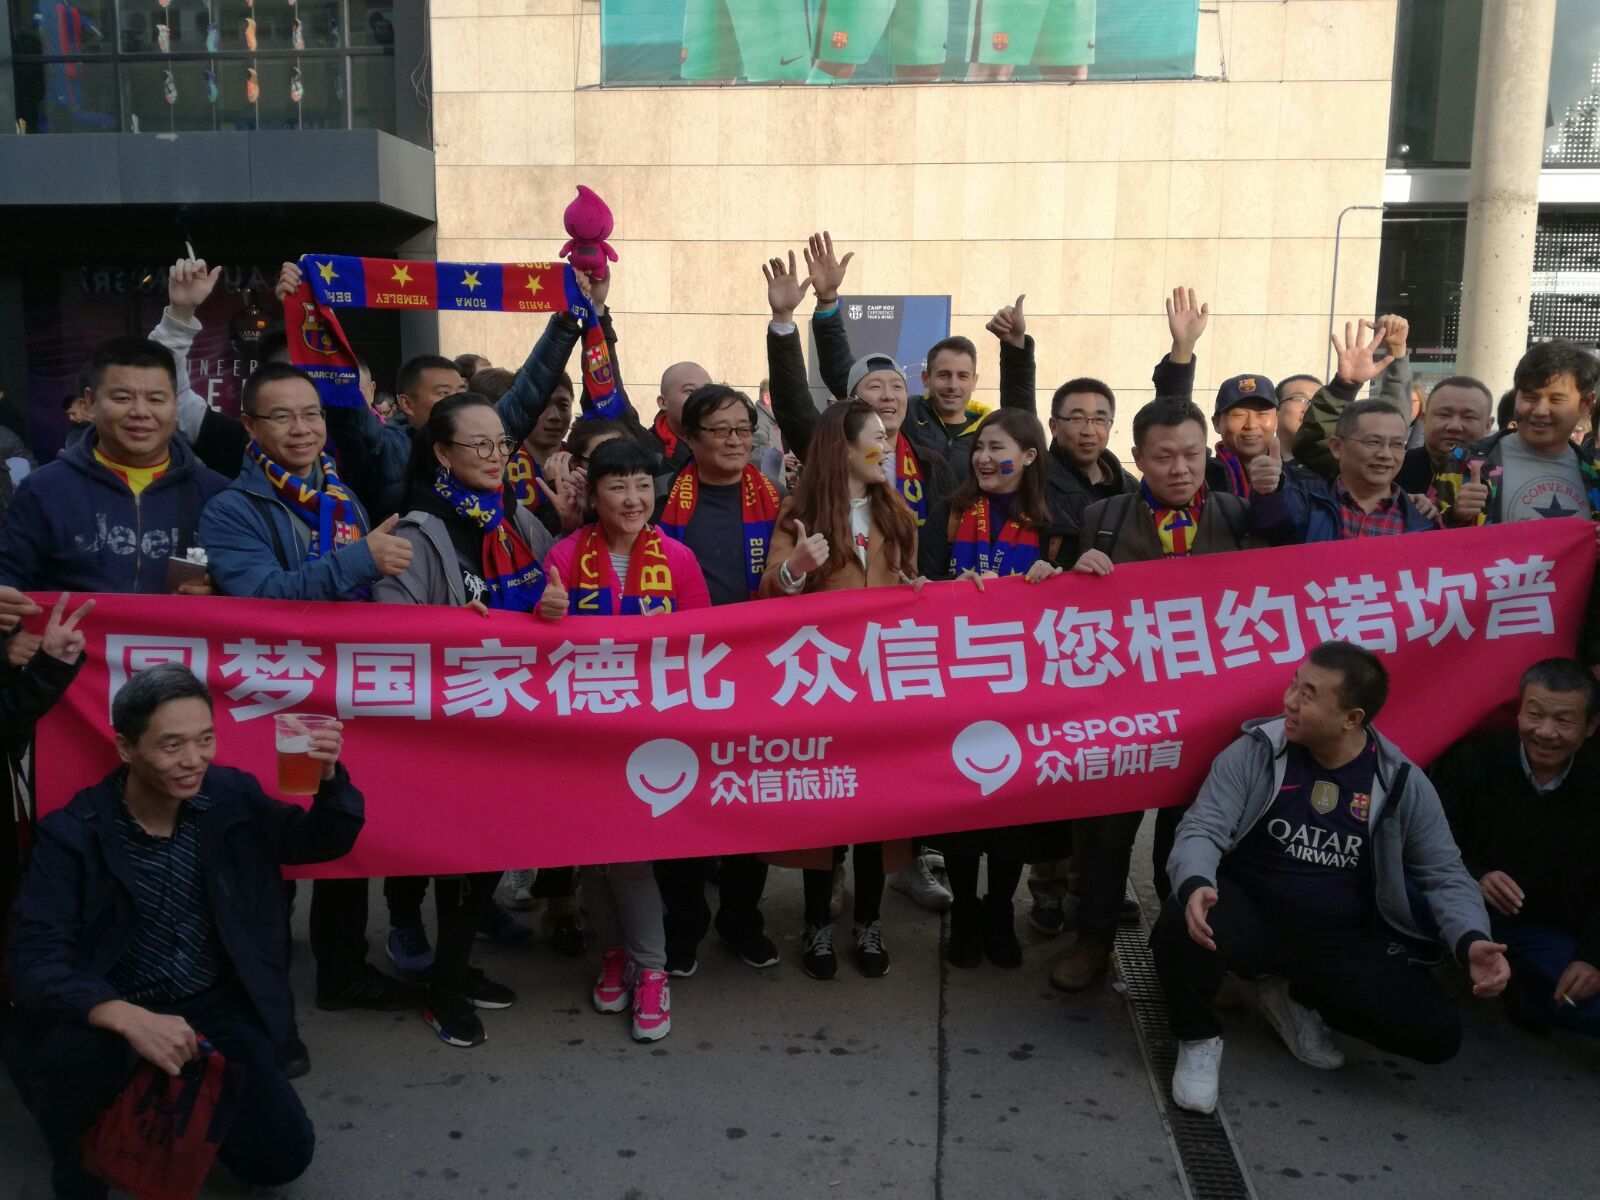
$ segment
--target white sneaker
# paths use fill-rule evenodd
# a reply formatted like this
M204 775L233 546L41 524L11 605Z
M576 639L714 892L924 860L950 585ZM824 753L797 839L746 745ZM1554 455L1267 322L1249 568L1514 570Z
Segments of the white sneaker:
M904 868L889 877L889 886L912 899L918 906L930 911L943 912L949 910L953 903L953 894L932 872L925 857L917 856Z
M1334 1070L1345 1066L1345 1056L1333 1041L1332 1032L1318 1013L1295 1002L1291 997L1288 980L1280 978L1268 978L1258 984L1258 1003L1261 1014L1282 1040L1293 1056L1306 1065L1320 1070Z
M507 871L504 876L501 885L505 898L503 902L505 907L520 911L528 911L534 907L534 898L532 894L535 873L532 869Z
M1214 1113L1217 1104L1219 1072L1223 1046L1222 1037L1179 1042L1178 1057L1172 1081L1172 1098L1178 1107L1187 1111L1206 1114Z

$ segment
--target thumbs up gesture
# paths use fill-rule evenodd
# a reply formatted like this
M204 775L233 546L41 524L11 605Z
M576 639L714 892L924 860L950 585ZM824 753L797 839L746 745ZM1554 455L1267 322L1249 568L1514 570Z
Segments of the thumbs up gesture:
M542 619L559 622L568 612L569 598L558 570L553 568L548 573L546 585L539 602L537 612Z
M1282 475L1281 447L1276 437L1268 437L1268 452L1251 459L1247 467L1247 471L1252 491L1257 494L1266 495L1276 491L1279 486Z
M1019 349L1025 348L1026 321L1024 311L1025 294L1018 296L1014 305L1001 308L986 326L987 331L1003 341Z
M1482 482L1481 475L1483 463L1481 459L1469 463L1467 481L1463 482L1449 511L1449 518L1452 524L1461 525L1475 524L1486 509L1489 496L1489 486Z
M787 562L790 575L797 579L823 566L828 561L830 550L828 541L822 533L808 533L803 523L796 518L796 545Z
M393 533L399 519L397 515L391 515L367 534L364 540L380 574L386 576L394 576L402 573L409 567L412 557L412 549L409 542Z

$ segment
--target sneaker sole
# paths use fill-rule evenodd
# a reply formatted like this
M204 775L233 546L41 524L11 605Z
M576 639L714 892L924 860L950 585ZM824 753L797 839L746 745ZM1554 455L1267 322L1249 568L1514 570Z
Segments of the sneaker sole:
M636 1042L647 1043L661 1040L667 1036L671 1030L670 1022L651 1030L641 1030L638 1026L633 1026L632 1037Z
M459 1048L472 1048L487 1041L487 1035L485 1031L476 1041L449 1035L436 1019L431 1011L424 1011L423 1019L434 1031L439 1040L445 1044Z
M609 1015L625 1011L631 1007L632 999L631 994L626 994L616 1001L607 1003L602 1001L596 997L591 996L592 1004L598 1013Z
M1216 1108L1215 1100L1208 1107L1192 1103L1185 1103L1181 1101L1174 1095L1172 1099L1174 1106L1184 1111L1208 1116L1214 1115Z
M475 1009L493 1011L498 1011L511 1008L516 1000L488 1000L469 996L465 998Z
M837 965L830 971L824 974L812 969L809 965L802 964L802 968L805 974L810 978L814 980L826 982L833 981L837 975Z
M876 972L870 971L864 966L858 965L861 973L864 978L873 979L878 979L886 977L890 972L890 967L886 965L881 970Z
M747 965L755 969L765 969L777 966L780 960L776 955L761 960L741 954L739 958Z
M669 977L680 978L687 978L692 977L698 972L699 966L698 960L696 960L687 968L667 968L666 973Z

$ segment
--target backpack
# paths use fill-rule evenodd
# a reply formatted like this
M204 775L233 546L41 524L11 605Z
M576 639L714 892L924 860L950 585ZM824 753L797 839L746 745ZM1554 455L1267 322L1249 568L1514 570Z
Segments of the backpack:
M1108 559L1112 557L1123 525L1127 519L1128 505L1142 502L1140 495L1136 492L1120 494L1107 500L1092 548L1102 551ZM1231 494L1215 493L1207 498L1207 504L1218 503L1235 543L1241 548L1248 531L1248 510L1244 502Z

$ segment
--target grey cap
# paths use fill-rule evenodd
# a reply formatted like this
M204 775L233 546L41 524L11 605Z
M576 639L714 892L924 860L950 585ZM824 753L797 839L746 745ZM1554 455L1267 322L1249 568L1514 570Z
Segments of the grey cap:
M904 373L891 355L880 353L870 353L857 359L852 365L848 373L847 396L855 395L857 387L868 374L881 371L891 371L899 376L910 387Z

